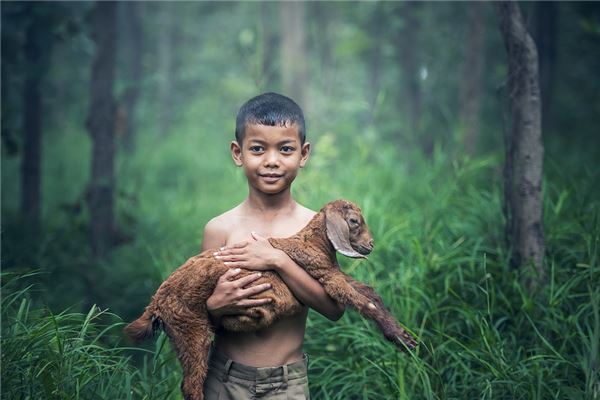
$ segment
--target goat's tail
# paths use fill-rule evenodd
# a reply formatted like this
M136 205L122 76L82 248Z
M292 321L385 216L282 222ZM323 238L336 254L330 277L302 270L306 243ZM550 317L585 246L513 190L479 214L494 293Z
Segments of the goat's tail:
M136 320L127 325L124 329L124 332L133 342L138 343L146 339L153 337L155 332L159 325L160 319L146 308L146 311Z

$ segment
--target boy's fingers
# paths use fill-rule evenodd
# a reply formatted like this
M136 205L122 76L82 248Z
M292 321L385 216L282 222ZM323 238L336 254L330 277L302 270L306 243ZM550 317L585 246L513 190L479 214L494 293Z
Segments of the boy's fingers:
M262 298L260 299L248 299L242 300L237 303L238 306L243 307L251 307L263 305L271 302L273 300L270 298Z
M271 284L267 283L264 284L256 285L243 290L243 297L255 295L256 294L261 293L271 288Z
M213 255L214 256L219 259L220 258L229 255L239 255L243 254L247 251L246 250L242 248L237 248L233 249L227 249L222 251L214 252Z
M247 259L240 255L230 255L226 256L220 256L216 259L225 263L234 262L238 262L247 261L245 260Z
M218 253L220 255L236 255L243 254L247 252L247 249L243 248L231 248L233 249L228 249Z
M225 266L232 268L240 268L249 269L248 266L249 266L245 260L241 260L243 261L224 261Z
M248 241L241 241L243 242L236 243L232 245L221 247L219 250L221 251L238 248L242 248L248 245Z
M221 279L226 280L228 280L234 277L240 273L242 269L238 268L231 268L222 275Z
M249 284L259 279L262 275L259 273L254 273L256 274L251 274L235 280L234 282L238 288L243 288Z
M223 251L234 249L242 249L240 248L245 247L248 245L248 241L246 239L245 241L228 245L227 246L219 247L213 254Z

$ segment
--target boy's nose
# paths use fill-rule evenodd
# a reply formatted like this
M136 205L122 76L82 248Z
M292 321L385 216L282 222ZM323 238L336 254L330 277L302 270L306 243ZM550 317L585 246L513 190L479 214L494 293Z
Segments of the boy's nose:
M266 157L265 158L265 166L269 167L276 166L277 166L279 160L278 157L277 153L267 153Z

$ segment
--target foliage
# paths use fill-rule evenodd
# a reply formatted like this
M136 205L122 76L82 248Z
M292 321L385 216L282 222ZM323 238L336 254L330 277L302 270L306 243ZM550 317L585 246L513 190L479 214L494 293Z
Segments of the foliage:
M496 223L500 218L499 192L476 190L471 183L482 170L466 165L455 170L446 185L411 183L411 191L388 195L401 204L396 209L388 203L384 208L388 212L371 214L368 218L376 227L377 249L366 266L352 262L349 268L354 275L372 283L382 295L394 313L418 334L423 343L414 356L402 357L381 340L372 340L379 334L375 328L349 313L333 326L322 318L311 317L307 339L307 349L313 355L311 373L318 378L315 397L326 399L362 398L366 399L413 398L441 399L484 398L595 398L599 393L598 364L600 336L600 289L594 283L600 280L598 261L599 215L598 201L591 206L590 214L577 216L576 207L553 185L554 196L546 196L547 239L551 253L548 260L551 276L547 295L536 297L521 285L518 273L507 266L505 249L494 245L502 239L502 227ZM435 199L423 200L416 206L404 208L402 204L406 197L417 198L420 191L436 193Z
M596 125L600 81L597 77L598 6L561 4L554 123L545 133L544 209L549 279L543 293L531 294L521 285L518 272L507 267L501 202L502 134L505 124L501 98L506 69L492 11L487 13L486 69L479 155L470 159L460 152L457 100L463 74L461 52L466 28L456 28L464 14L461 3L421 4L418 14L421 23L423 131L435 139L432 157L423 157L408 127L398 46L404 22L401 3L381 3L377 12L371 3L306 3L311 103L306 107L307 133L314 153L294 184L294 198L312 209L340 196L359 203L375 236L375 250L366 262L339 258L346 272L373 285L399 320L423 340L415 354L401 355L383 340L373 326L350 311L335 324L311 312L304 346L310 357L309 374L313 399L600 398L600 268L598 264L600 193ZM172 6L178 43L172 50L179 63L174 82L172 125L167 133L160 132L160 84L165 78L155 44L166 33L161 21L164 3L143 3L145 44L139 106L134 116L138 121L136 152L117 154L117 218L120 228L134 240L116 248L103 262L92 261L88 243L89 216L85 199L92 145L84 127L92 46L88 28L90 3L64 3L70 16L55 27L64 39L54 44L52 64L46 79L42 169L43 215L41 235L34 239L18 215L20 92L24 71L18 51L21 27L5 13L23 8L17 3L3 4L2 45L11 57L2 58L2 269L2 398L97 399L179 399L180 370L164 335L140 349L130 347L121 337L120 328L138 315L159 283L177 266L200 249L203 225L212 217L238 204L246 194L244 175L232 165L228 151L238 106L259 90L280 90L278 77L269 80L259 74L265 64L278 71L277 56L263 39L266 31L278 32L276 3L179 2ZM375 46L381 49L379 88L372 88L374 67L368 62ZM115 92L118 99L128 84L121 76ZM375 23L384 27L375 37Z
M3 281L2 314L2 399L44 398L49 399L130 399L135 398L150 399L168 398L177 388L177 370L174 366L174 354L164 350L165 336L161 335L152 354L143 356L139 369L132 366L127 351L135 350L118 346L120 339L118 332L124 325L117 316L94 306L85 314L65 310L55 315L49 308L33 309L30 297L36 289L31 285L23 289L15 289L17 281L28 278L35 274L19 274L5 273L1 276Z
M297 181L296 196L314 209L328 199L343 196L361 203L376 240L376 249L367 261L342 260L344 270L374 286L397 317L424 342L414 355L401 355L381 339L377 330L351 311L335 324L311 312L306 337L306 350L311 356L309 375L313 396L320 399L459 398L590 398L598 392L598 344L600 336L600 301L598 256L599 202L586 203L591 195L557 180L546 185L546 218L551 278L546 295L536 298L520 284L519 275L507 266L502 234L500 196L495 169L498 161L494 157L454 163L451 169L441 155L432 165L424 160L415 175L404 172L394 153L367 148L352 159L340 161L345 147L333 149L331 139L321 139L315 144L321 151ZM92 309L88 315L65 312L53 314L46 308L30 310L31 300L22 300L28 292L3 289L3 366L3 387L40 393L55 393L58 398L73 398L93 386L101 398L125 398L124 387L134 391L132 398L178 398L179 369L170 351L164 354L164 336L155 342L156 358L135 357L132 364L115 331L123 323L99 324L109 314ZM166 182L159 178L174 156L164 149L164 157L153 160L154 167L140 183L138 212L151 218L137 225L140 242L117 250L113 260L119 267L120 274L105 270L111 276L104 289L119 282L131 267L155 270L149 283L132 279L141 299L111 291L112 303L129 320L141 310L155 286L198 245L189 241L200 225L196 221L206 219L239 200L243 177L231 174L209 189L193 183L194 157L187 158L183 146L176 149L179 161L190 162L179 182L168 183L169 199L164 199ZM35 386L14 386L14 382L29 382L42 375L49 370L46 390L41 379ZM145 266L126 266L137 258L149 261ZM349 148L361 148L358 137ZM150 210L163 209L159 218ZM66 383L62 380L71 376L79 377ZM194 199L203 198L201 208Z

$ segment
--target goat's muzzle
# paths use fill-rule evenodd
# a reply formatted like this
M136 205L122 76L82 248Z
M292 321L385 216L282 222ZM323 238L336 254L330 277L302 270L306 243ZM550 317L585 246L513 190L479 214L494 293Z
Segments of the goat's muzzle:
M367 244L363 244L357 245L355 249L356 249L358 253L365 256L371 253L373 249L374 245L372 238Z

